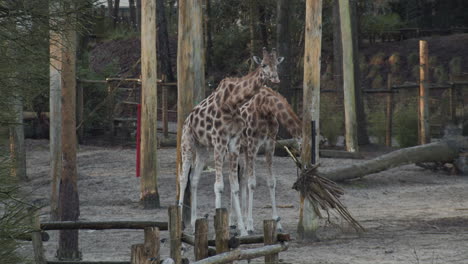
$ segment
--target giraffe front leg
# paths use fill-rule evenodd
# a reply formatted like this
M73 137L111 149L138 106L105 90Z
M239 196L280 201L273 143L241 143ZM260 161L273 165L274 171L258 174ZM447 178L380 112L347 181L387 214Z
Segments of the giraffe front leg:
M197 151L195 161L195 165L193 171L190 176L192 198L191 215L191 223L194 230L195 228L195 222L198 217L197 216L197 192L199 180L206 161L208 155L202 151Z
M236 213L237 219L238 228L241 234L241 236L244 236L248 234L245 228L243 217L241 212L239 194L240 188L239 190L238 168L238 152L231 152L230 155L230 180L231 196L233 199L234 212Z
M276 195L276 177L273 175L272 170L272 160L274 152L274 142L269 142L265 147L265 156L267 168L267 182L270 194L270 196L272 204L272 219L276 220L277 222L277 228L278 232L282 232L282 227L280 221L281 218L279 217L277 212Z
M214 186L215 198L215 207L217 208L221 208L222 206L222 194L224 190L224 183L222 171L223 167L224 157L226 152L226 148L224 148L221 146L215 146L214 154L215 164L215 182Z

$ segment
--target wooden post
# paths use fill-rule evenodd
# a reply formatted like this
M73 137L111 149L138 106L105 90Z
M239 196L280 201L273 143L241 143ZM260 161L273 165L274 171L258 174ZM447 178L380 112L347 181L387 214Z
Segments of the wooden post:
M144 251L146 258L146 263L150 264L153 263L159 263L160 257L160 233L158 228L156 227L148 227L144 229Z
M195 260L200 260L208 257L208 223L207 219L203 218L201 218L196 220L195 225L195 229L194 250Z
M78 143L83 143L84 129L83 118L83 114L84 108L83 110L84 104L83 84L81 81L77 80L76 101L76 110L77 130Z
M392 80L392 73L388 74L387 88L388 90L386 106L386 135L385 140L387 148L392 146L392 121L393 107L393 103Z
M145 245L143 244L136 244L131 246L131 264L145 264L146 259L145 252Z
M428 88L429 74L429 58L427 41L423 40L420 40L420 75L419 98L419 112L418 110L419 118L419 144L425 144L430 143L431 139L430 139L429 116Z
M345 119L345 127L346 131L345 135L346 143L346 150L349 152L358 152L357 131L356 102L355 95L354 67L353 50L353 40L351 30L350 5L349 0L342 0L339 5L342 40L343 56L343 83L344 97Z
M168 87L165 85L163 84L167 82L166 76L163 76L162 81L163 82L162 89L162 116L163 130L163 134L166 139L168 136Z
M47 262L46 258L45 257L43 245L42 240L42 236L40 226L40 221L38 213L38 210L31 210L31 212L32 226L34 230L31 234L32 241L34 254L35 262L37 264L46 264Z
M74 221L78 220L79 214L79 204L77 180L76 151L77 142L76 137L76 43L77 34L74 28L75 22L75 18L69 14L67 24L72 26L65 31L66 35L62 53L62 127L61 131L62 147L62 170L59 194L59 212L61 221ZM57 257L61 260L76 260L81 258L81 253L79 252L78 239L78 230L61 230L59 237L59 247L57 253ZM65 6L71 6L71 4L65 4Z
M230 251L229 250L229 229L228 216L228 212L226 208L217 208L216 210L216 214L214 220L214 224L216 236L216 253L219 254Z
M49 112L50 113L49 120L50 124L49 135L50 163L51 193L51 210L50 214L51 220L59 220L58 207L58 200L59 180L61 176L62 161L61 138L60 134L61 130L61 79L62 57L61 47L62 41L60 34L50 30L49 51L49 61L50 79L49 84L50 94L49 103L50 107ZM57 11L59 7L55 5L56 2L51 1L49 6L51 15L61 13ZM57 25L53 25L58 18L53 19L51 18L51 25L53 29Z
M10 126L10 156L12 161L13 161L11 169L11 175L17 179L22 181L26 181L28 180L26 172L26 156L24 140L23 107L23 99L18 91L14 91L12 100L14 116L14 124Z
M116 89L115 84L113 81L107 79L107 94L108 98L107 105L107 113L109 129L109 138L111 143L113 143L114 139L115 132L114 121L114 112L115 102L114 89Z
M175 205L169 207L168 212L169 210L169 221L170 243L170 257L174 260L176 264L180 264L182 262L181 251L182 224L181 217L181 212L179 207Z
M179 0L179 9L177 67L178 106L177 109L178 114L177 129L177 156L176 165L177 169L176 186L176 195L178 200L180 190L179 183L179 174L182 170L181 151L180 152L182 130L184 122L194 105L199 103L204 97L205 90L204 88L205 82L204 77L203 52L202 11L202 0ZM190 188L187 188L184 198L183 214L184 222L190 222L190 210L191 199Z
M305 40L304 69L303 94L303 114L302 127L303 143L301 156L302 162L307 167L311 165L312 152L311 148L312 142L311 138L312 130L312 120L316 121L316 137L315 142L320 142L318 137L320 134L319 130L320 126L319 122L320 112L320 66L322 26L322 0L306 0ZM310 203L308 199L300 197L300 216L298 226L298 235L299 239L315 239L315 232L318 227L318 218L313 209L314 205ZM318 163L319 157L319 144L315 145L315 156Z
M141 165L141 201L144 208L156 208L160 207L160 202L157 184L158 163L157 158L157 74L156 41L156 0L142 0L141 18L142 22L141 31L141 55L142 83L141 96L142 100L141 105Z
M264 220L264 244L265 246L269 245L273 245L277 243L277 239L276 228L277 224L276 220ZM278 253L277 253L269 255L265 255L265 263L277 264L278 262L279 257Z
M454 124L458 123L457 122L456 117L456 101L455 88L455 84L453 83L450 84L449 93L449 113L450 121Z

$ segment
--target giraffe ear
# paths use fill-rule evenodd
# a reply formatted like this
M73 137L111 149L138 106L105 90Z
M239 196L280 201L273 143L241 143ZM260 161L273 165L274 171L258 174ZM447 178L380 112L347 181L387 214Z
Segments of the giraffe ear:
M262 61L259 57L255 56L253 56L253 58L254 62L260 65L262 62Z
M283 62L284 61L284 57L279 57L277 60L277 64L279 64Z

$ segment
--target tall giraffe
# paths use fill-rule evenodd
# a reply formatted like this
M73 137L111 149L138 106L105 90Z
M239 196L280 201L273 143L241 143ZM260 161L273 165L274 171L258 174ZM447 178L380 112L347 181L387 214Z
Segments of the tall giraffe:
M240 148L239 141L244 123L240 115L240 107L258 93L267 80L276 83L280 82L277 72L277 65L284 61L282 57L277 58L275 50L270 55L264 47L262 60L254 55L253 59L259 66L255 71L241 78L227 78L222 80L215 91L192 110L184 122L181 145L182 163L182 171L178 172L180 185L179 206L183 206L184 192L190 176L192 200L191 223L193 227L197 216L197 187L200 175L206 161L209 156L208 151L213 147L216 173L214 188L216 208L222 208L221 198L224 187L224 183L222 171L224 159L228 152L230 163L230 173L229 177L233 207L237 217L238 225L241 235L247 235L242 218L239 199L238 164L238 159ZM194 170L188 175L193 162Z
M247 209L247 230L249 234L254 232L252 212L253 208L253 194L256 186L255 167L255 159L260 147L264 145L267 170L267 183L269 188L272 205L272 218L277 220L277 228L281 231L282 229L277 212L276 203L276 178L272 172L272 159L275 149L275 140L280 124L284 126L297 142L301 145L302 139L302 133L301 122L285 98L268 87L263 86L257 94L241 107L241 116L245 123L241 137L241 153L243 153L245 158L244 164L240 163L244 174L239 174L240 178L241 192L241 203L244 216ZM247 188L248 190L248 207L247 204Z

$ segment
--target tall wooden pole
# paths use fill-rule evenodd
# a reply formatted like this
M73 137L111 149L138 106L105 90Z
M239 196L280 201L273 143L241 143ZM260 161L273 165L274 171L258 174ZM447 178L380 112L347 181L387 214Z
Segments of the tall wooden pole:
M197 104L204 98L205 88L203 57L202 5L202 0L179 0L179 7L178 43L177 62L178 105L177 140L177 189L176 194L179 198L179 192L185 190L180 190L179 183L179 174L182 168L181 155L181 139L183 123L195 104ZM184 222L190 221L190 194L186 193L183 210L183 217Z
M421 39L419 43L420 47L420 76L419 99L419 135L419 144L425 144L430 143L430 136L428 98L428 91L429 69L429 64L428 46L427 41Z
M353 45L353 40L351 31L350 8L349 0L340 0L339 8L340 12L340 19L342 39L343 57L343 81L345 117L345 127L346 131L345 135L346 143L346 150L350 152L358 152L357 131L356 104L354 74Z
M12 101L14 116L14 124L10 126L10 156L13 163L11 170L12 177L22 181L26 181L28 180L26 172L26 157L24 137L23 109L23 100L21 95L19 91L14 91L13 94Z
M141 29L141 48L142 90L141 99L142 97L141 112L141 146L140 150L141 162L141 193L140 198L144 208L159 208L160 202L157 184L158 163L157 158L157 68L156 45L157 32L156 31L156 0L141 0L142 9L141 18L142 22Z
M305 40L304 69L303 94L303 122L302 127L303 143L301 157L303 165L310 166L312 157L312 151L315 151L316 162L318 162L319 152L319 144L316 144L314 149L311 148L312 142L311 138L312 132L312 121L314 120L316 124L316 135L315 142L319 142L318 134L320 136L319 129L320 105L320 66L322 30L322 0L306 0ZM301 197L300 217L298 227L298 234L300 239L315 239L318 226L318 218L313 209L315 205L311 204L309 200Z
M61 100L62 121L61 137L62 143L62 170L59 194L59 213L61 221L77 221L80 213L77 180L76 151L77 144L76 129L76 57L77 35L74 27L76 22L74 15L70 15L65 20L68 27L65 31L64 44L62 47L62 76L61 80L62 92ZM80 254L78 244L78 230L61 230L59 237L59 246L57 255L60 260L75 260L80 259ZM69 4L65 4L65 11L74 5Z
M60 34L50 30L49 44L50 66L50 81L49 85L50 91L49 108L50 115L49 119L50 125L49 133L50 163L51 191L51 210L50 215L52 221L59 221L58 206L58 200L59 180L61 177L62 159L61 138L61 86L62 53L61 48L62 42ZM59 7L54 5L55 1L51 1L50 9L51 19L51 25L53 29L58 21L58 18L52 15L58 13Z

